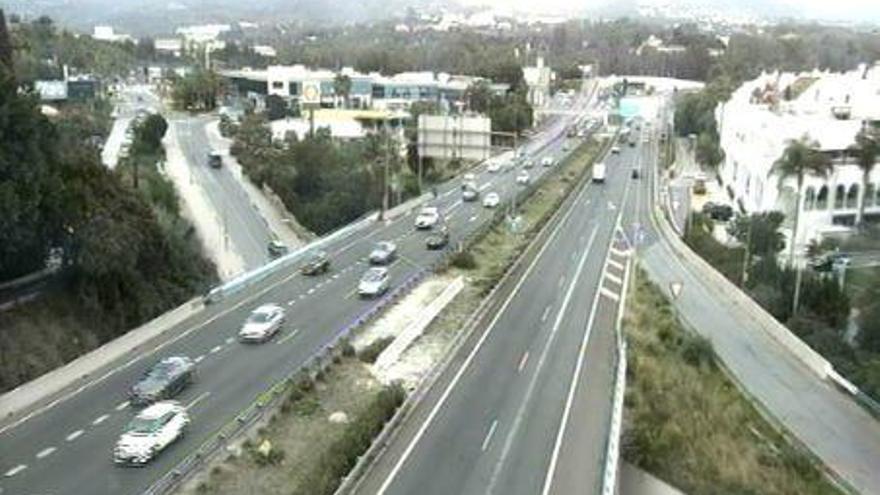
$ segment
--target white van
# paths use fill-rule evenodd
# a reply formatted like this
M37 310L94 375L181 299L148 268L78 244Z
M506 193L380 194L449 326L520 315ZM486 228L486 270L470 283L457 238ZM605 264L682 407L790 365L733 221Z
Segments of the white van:
M606 165L602 162L594 164L592 171L592 182L597 183L604 183L606 175Z

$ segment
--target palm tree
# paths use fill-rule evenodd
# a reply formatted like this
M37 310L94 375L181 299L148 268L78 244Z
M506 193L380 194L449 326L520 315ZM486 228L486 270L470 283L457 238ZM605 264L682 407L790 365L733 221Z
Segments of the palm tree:
M877 159L880 154L880 136L875 132L871 132L867 127L863 127L863 129L856 135L855 144L848 148L857 156L857 164L862 171L862 182L861 186L862 194L856 224L861 227L864 225L864 217L867 198L869 177L873 169L877 163Z
M790 266L794 266L795 254L795 248L798 230L804 179L808 175L823 178L827 178L832 168L829 158L818 150L818 143L811 141L807 135L798 140L789 140L787 145L782 155L773 165L770 171L770 175L777 175L780 189L784 181L790 178L795 178L797 183L796 201L793 222L793 228L790 245L790 253L789 262Z
M352 80L348 75L342 74L337 74L333 82L335 96L343 98L344 108L349 107L349 99L352 87Z

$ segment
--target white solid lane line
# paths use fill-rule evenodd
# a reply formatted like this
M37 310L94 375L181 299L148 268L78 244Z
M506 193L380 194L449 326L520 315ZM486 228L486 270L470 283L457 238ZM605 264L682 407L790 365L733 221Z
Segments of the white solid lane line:
M104 422L104 421L110 417L109 413L104 415L100 416L93 421L92 424L97 426Z
M492 423L483 441L481 449L484 453L487 449L498 425L497 419L492 421Z
M541 322L545 322L551 310L551 307L552 306L548 305L543 312L541 319Z
M39 459L45 458L53 453L57 450L55 447L49 447L45 449L36 454L36 458Z
M121 411L125 409L125 408L129 406L129 401L124 401L116 406L115 409L117 411Z
M207 391L197 397L191 402L187 405L184 407L188 410L191 410L193 407L206 398L211 395L210 391Z
M283 337L275 342L277 344L275 345L280 345L288 341L296 336L298 332L298 329L293 329L293 330Z
M203 360L205 356L204 355L200 355L195 358L194 357L194 362L197 364Z
M69 442L73 441L79 437L84 433L84 430L79 430L75 431L66 436L65 440Z
M10 477L14 476L27 468L27 466L23 464L21 464L8 470L4 475L6 477Z

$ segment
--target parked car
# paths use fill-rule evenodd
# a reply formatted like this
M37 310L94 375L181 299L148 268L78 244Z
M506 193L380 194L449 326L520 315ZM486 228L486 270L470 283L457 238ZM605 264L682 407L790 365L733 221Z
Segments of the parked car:
M388 241L383 241L376 243L373 250L369 256L369 263L376 265L386 265L392 262L396 258L397 250L395 243Z
M322 251L317 251L311 255L311 257L307 260L306 264L302 266L301 271L302 274L310 276L326 273L330 267L330 261L326 252Z
M359 282L358 289L359 296L364 297L376 297L385 293L389 287L389 282L388 269L383 267L373 267L366 271Z
M173 398L192 382L195 374L195 365L189 357L183 356L173 356L162 359L145 372L144 376L130 389L130 401L136 405L144 405L153 403L161 400Z
M814 271L821 272L841 271L846 269L851 263L851 259L846 253L834 252L832 253L827 253L811 259L808 263L809 265Z
M289 251L288 247L280 241L274 240L267 245L267 249L268 255L270 259L275 259L280 257L286 255Z
M439 222L440 216L438 208L428 206L422 208L422 209L415 219L415 227L418 229L430 229Z
M121 465L145 465L169 445L182 436L190 422L186 409L175 401L163 401L154 404L139 412L127 425L124 432L117 441L113 453L114 462Z
M216 152L211 152L208 156L208 164L211 168L218 169L222 167L223 163L222 155Z
M516 183L522 185L527 185L530 181L530 177L527 171L523 170L517 174L516 179Z
M449 236L448 229L444 227L431 235L426 239L426 247L430 250L434 250L441 249L447 245L449 241Z
M260 306L254 310L245 322L239 332L238 337L241 342L255 342L259 343L266 342L279 332L285 319L284 309L276 304L266 304Z
M728 205L711 202L707 202L702 209L702 213L710 217L711 219L726 222L730 220L734 215L734 211L732 207Z
M492 208L497 207L500 202L500 196L494 192L490 192L484 197L482 205L487 208Z

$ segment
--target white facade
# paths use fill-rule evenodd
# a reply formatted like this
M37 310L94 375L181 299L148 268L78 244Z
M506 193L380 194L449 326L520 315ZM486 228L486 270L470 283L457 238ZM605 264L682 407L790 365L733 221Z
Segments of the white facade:
M157 52L168 54L178 57L182 54L183 48L183 40L180 38L157 38L154 42L154 47Z
M528 89L528 102L534 107L542 107L550 100L550 85L555 76L552 70L548 67L544 65L543 57L538 57L535 66L523 67L523 77Z
M811 240L827 234L849 230L856 220L859 204L864 194L867 200L866 217L870 220L880 218L880 165L871 172L866 190L862 190L862 172L847 149L854 144L856 135L865 125L872 126L880 124L880 64L845 73L782 73L764 74L738 88L727 102L720 104L716 110L721 145L726 156L719 168L719 175L731 199L747 212L780 211L786 214L789 230L794 216L797 184L795 178L781 182L770 170L783 153L788 141L806 136L817 143L820 150L832 158L833 170L827 179L806 176L804 185L797 245L802 248Z
M131 35L115 33L114 28L110 26L94 26L93 31L92 38L99 41L120 42L128 41L132 40Z

